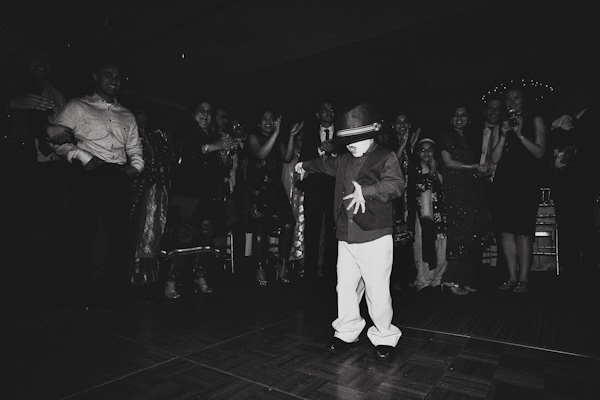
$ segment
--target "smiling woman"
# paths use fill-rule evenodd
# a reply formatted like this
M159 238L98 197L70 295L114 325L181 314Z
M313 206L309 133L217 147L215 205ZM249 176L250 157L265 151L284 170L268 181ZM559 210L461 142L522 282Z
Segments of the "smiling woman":
M504 95L506 110L512 110L509 120L502 123L500 137L492 152L492 161L498 163L494 180L495 190L495 200L498 204L494 217L495 226L500 233L500 241L510 278L500 286L500 290L512 290L525 293L528 289L528 278L533 252L533 245L539 201L539 194L543 164L542 158L545 154L546 140L546 128L543 118L530 111L527 105L525 91L522 87L508 87Z
M489 212L485 201L479 176L484 176L486 172L485 166L478 164L478 150L469 146L475 133L472 128L470 121L470 115L466 107L459 105L453 109L450 120L450 126L442 134L440 138L440 147L444 171L443 187L447 209L447 256L448 262L447 269L442 278L442 282L453 294L464 295L477 290L472 286L475 276L476 269L482 259L483 245L491 230Z

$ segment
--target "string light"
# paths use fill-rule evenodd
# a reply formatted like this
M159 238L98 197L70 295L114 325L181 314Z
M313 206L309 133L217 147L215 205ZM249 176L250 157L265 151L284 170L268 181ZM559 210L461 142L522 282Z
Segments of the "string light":
M536 101L539 100L544 99L544 96L549 94L555 90L552 85L545 83L532 79L521 78L520 83L523 88L527 88L534 89L532 96ZM502 83L495 85L493 89L489 90L482 95L482 101L485 103L489 95L496 94L501 94L509 86L514 84L520 80L511 79L508 84Z

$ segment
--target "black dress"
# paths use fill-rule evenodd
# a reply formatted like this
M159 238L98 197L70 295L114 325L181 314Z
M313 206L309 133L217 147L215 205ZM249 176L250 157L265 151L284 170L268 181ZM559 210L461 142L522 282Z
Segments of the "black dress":
M253 232L260 226L265 228L269 231L273 231L287 224L295 224L295 219L282 179L283 160L281 155L279 142L276 142L266 159L262 160L252 156L249 161L247 169L247 185L245 219L246 226ZM260 133L256 135L262 147L269 138Z
M490 237L491 227L489 212L484 196L481 182L476 176L472 170L445 168L443 172L443 187L446 204L447 220L447 244L446 251L448 266L441 281L462 285L471 285L474 279L477 268L480 264L484 246ZM465 129L464 135L451 128L441 135L439 147L440 152L444 150L451 154L452 159L463 163L474 164L479 162L476 151L471 145L474 133L472 129Z
M540 187L543 161L534 157L514 133L509 131L505 144L502 155L497 167L494 179L494 190L497 207L494 217L495 228L500 232L531 236L535 234L537 215L540 199ZM536 140L535 128L532 115L523 114L524 118L522 132L524 137L532 141Z
M445 168L443 172L443 186L446 205L448 229L447 256L449 260L467 257L479 256L483 244L489 237L491 229L489 210L485 201L481 182L471 170L461 170ZM472 164L480 162L469 144L469 135L475 133L466 129L463 136L454 129L450 129L440 137L440 152L444 150L451 154L452 159L464 163Z
M192 269L196 278L204 277L207 265L214 264L214 258L210 253L200 252L202 247L214 246L214 238L224 233L224 204L221 193L222 179L217 152L203 154L202 148L207 144L215 142L218 137L213 131L206 132L195 121L191 121L175 133L175 162L171 170L171 192L162 247L170 255L163 261L168 280L177 281L186 270Z

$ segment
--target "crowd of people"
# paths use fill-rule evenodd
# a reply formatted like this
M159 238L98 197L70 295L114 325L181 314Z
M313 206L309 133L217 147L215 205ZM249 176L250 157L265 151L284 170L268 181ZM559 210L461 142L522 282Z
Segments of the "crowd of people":
M3 121L2 156L7 205L3 207L15 266L30 247L37 250L27 257L27 272L14 273L18 280L56 279L62 295L87 298L98 279L98 264L104 267L101 274L110 293L125 294L132 289L160 285L163 296L177 299L188 281L196 293L211 294L210 271L222 264L232 238L246 244L233 256L253 270L252 282L260 288L297 281L337 283L338 293L342 287L340 265L356 255L354 248L339 243L376 242L383 231L394 240L373 247L392 251L390 289L415 288L441 288L456 296L478 291L475 280L486 246L497 243L499 263L507 269L507 280L498 286L500 290L527 293L543 174L549 173L561 236L561 266L566 272L596 265L594 206L599 194L596 163L591 160L598 149L598 106L589 87L575 85L560 110L552 110L552 120L542 116L522 85L488 95L479 109L461 99L448 111L446 126L428 130L419 126L404 109L388 115L369 109L379 125L363 153L385 151L399 166L398 173L387 163L378 166L396 177L378 185L398 185L379 197L368 191L355 198L362 182L353 188L338 172L360 168L348 154L355 142L341 136L341 124L349 124L347 110L328 99L317 99L314 114L301 121L291 121L271 107L259 111L254 120L242 121L229 115L229 107L202 99L191 105L187 118L171 129L158 125L148 102L119 103L120 68L110 61L97 64L91 74L94 86L88 95L67 100L51 83L51 62L43 46L34 45L23 48L20 77L8 86ZM361 222L372 196L388 207ZM355 216L347 221L340 217L343 199L353 203ZM367 292L381 292L380 286L364 279ZM350 304L356 303L354 286L343 294ZM396 333L384 345L395 345ZM346 342L353 342L354 335L341 337ZM357 313L355 305L344 313Z

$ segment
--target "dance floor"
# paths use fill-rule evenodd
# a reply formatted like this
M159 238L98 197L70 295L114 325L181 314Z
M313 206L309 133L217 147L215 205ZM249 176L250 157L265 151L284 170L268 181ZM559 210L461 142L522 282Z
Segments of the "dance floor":
M32 304L8 311L4 319L5 399L409 399L598 399L600 375L599 293L588 279L567 281L548 272L532 273L531 290L527 294L501 293L495 289L498 273L489 266L479 281L480 292L462 297L430 290L417 293L407 289L393 292L394 322L404 331L392 362L378 362L364 333L358 345L339 355L329 354L323 347L332 335L331 323L337 313L334 288L328 284L296 282L286 286L272 282L263 290L252 285L250 273L223 274L214 278L215 292L210 295L187 294L176 301L139 299L109 307L80 308L52 303Z

